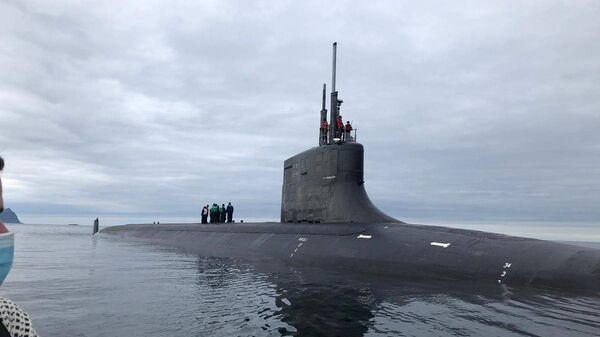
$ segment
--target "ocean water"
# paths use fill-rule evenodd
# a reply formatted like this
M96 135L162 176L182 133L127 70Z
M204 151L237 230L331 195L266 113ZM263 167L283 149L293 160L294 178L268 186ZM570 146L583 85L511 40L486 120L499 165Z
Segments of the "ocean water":
M318 269L300 269L272 263L251 264L243 261L187 255L179 251L138 242L131 242L105 235L91 237L91 226L14 225L16 251L13 270L0 288L0 296L11 298L29 313L40 336L600 336L600 294L579 294L522 288L516 289L495 285L486 286L457 282L419 282L340 273Z

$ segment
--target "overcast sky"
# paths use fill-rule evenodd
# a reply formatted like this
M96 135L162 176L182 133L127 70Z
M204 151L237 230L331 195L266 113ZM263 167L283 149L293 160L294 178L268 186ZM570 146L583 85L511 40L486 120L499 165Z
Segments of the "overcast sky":
M330 85L331 43L338 40L338 82L344 118L353 121L365 150L366 188L375 203L398 219L449 221L543 221L600 223L600 1L440 1L424 3L420 1L142 1L131 5L121 1L0 1L0 153L7 160L3 178L6 204L28 222L89 222L98 215L111 223L198 218L202 204L232 201L240 217L279 219L283 160L316 144L322 82Z

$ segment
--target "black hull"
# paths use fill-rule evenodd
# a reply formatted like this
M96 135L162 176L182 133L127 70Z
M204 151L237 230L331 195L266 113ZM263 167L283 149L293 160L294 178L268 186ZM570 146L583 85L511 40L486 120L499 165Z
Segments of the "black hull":
M270 223L245 223L212 225L190 224L128 225L105 228L102 233L129 238L134 238L182 249L186 252L206 256L266 260L273 259L299 266L314 266L397 277L426 279L465 280L481 282L485 284L521 285L576 290L600 291L600 250L540 240L515 237L489 233L440 227L390 223L368 224L300 224Z

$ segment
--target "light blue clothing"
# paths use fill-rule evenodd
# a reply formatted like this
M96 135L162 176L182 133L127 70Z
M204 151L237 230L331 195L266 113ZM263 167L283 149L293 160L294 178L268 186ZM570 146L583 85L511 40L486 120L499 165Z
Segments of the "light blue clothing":
M12 267L14 256L14 233L10 232L6 233L0 234L0 284L2 283L10 271Z

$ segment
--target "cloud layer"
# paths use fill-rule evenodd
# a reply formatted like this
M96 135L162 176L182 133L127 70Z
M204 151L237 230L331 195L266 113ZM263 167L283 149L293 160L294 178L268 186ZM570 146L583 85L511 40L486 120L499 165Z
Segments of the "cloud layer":
M474 220L596 221L600 219L600 60L600 5L596 2L520 1L485 4L478 2L365 2L220 1L182 2L148 1L134 5L116 1L79 2L62 1L10 1L0 3L0 152L8 162L3 176L6 203L27 220L39 222L56 216L83 222L99 214L119 222L197 217L202 204L232 201L242 217L278 219L283 159L316 144L321 84L330 80L330 43L338 40L338 88L344 101L343 115L358 128L358 138L366 147L366 186L374 202L400 219Z

